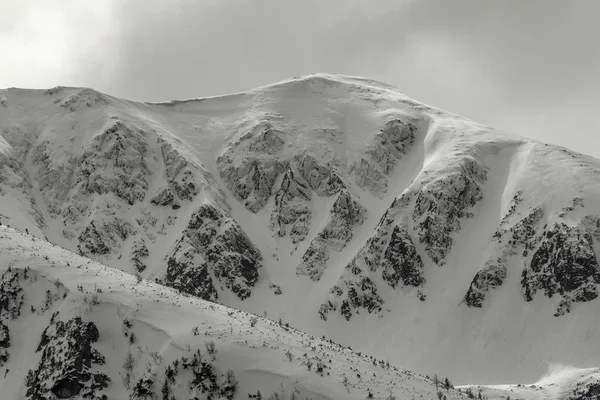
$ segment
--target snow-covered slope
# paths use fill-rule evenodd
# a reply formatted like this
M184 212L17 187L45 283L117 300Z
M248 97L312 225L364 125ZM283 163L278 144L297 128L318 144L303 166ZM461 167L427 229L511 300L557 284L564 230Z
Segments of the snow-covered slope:
M2 319L0 326L0 391L3 399L44 399L67 398L107 399L207 399L283 398L312 399L365 399L371 392L372 398L434 398L438 390L430 378L399 369L385 362L301 332L284 324L196 298L102 265L41 240L37 240L13 229L0 227L0 300ZM442 389L448 399L465 399L466 395L454 389Z
M428 374L439 372L462 383L535 381L554 362L594 368L600 364L598 293L600 270L596 256L600 237L600 161L565 149L509 135L411 99L393 87L361 78L320 74L296 78L235 95L155 104L129 102L86 89L57 88L46 91L11 89L1 91L0 218L3 223L130 273L135 273L190 294L288 323L318 337L322 335L405 368Z

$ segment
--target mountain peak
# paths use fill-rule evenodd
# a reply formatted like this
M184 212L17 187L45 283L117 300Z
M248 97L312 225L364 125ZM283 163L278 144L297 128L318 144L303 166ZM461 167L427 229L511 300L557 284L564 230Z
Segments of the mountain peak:
M584 359L596 366L600 351L588 333L598 325L596 304L600 288L600 267L596 256L600 239L599 161L568 150L508 134L411 99L390 86L368 79L332 74L310 74L228 96L157 103L124 101L86 88L57 88L44 91L5 90L1 92L0 222L33 236L121 272L117 281L134 274L176 290L179 303L192 296L289 323L311 335L327 337L353 349L424 374L443 373L463 382L536 380L551 359L572 364ZM84 320L52 325L49 331L89 331L84 348L95 347L93 330ZM49 343L63 340L53 334Z

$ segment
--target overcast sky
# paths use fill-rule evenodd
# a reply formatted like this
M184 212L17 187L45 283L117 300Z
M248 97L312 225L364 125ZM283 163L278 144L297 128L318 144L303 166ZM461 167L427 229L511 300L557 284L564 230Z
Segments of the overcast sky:
M564 145L600 158L600 0L0 0L0 87L46 88L59 85L92 87L103 92L134 100L156 101L231 93L310 72L331 72L363 76L390 83L416 99L514 133Z

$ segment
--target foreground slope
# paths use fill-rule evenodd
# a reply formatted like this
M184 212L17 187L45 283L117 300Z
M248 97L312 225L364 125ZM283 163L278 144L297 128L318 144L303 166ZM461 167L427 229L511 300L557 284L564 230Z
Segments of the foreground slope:
M72 398L146 399L160 397L165 389L176 399L201 398L253 398L259 391L265 399L276 392L288 399L292 392L299 399L364 399L370 391L377 399L393 395L399 398L433 398L437 390L431 379L402 370L328 341L316 338L276 322L185 295L88 260L41 240L36 240L15 230L2 227L0 231L0 303L2 307L0 374L0 391L5 399L29 398L36 399ZM444 393L450 399L467 398L452 388Z
M440 372L462 382L497 382L534 381L554 362L590 367L600 365L600 347L595 345L600 318L597 308L600 269L596 255L600 238L599 161L561 148L509 135L411 99L392 87L365 79L321 74L296 78L235 95L158 104L136 103L111 97L89 89L55 88L44 92L12 89L1 92L0 118L2 159L0 217L2 222L124 271L135 272L194 296L286 321L311 334L327 337L406 368L426 373Z

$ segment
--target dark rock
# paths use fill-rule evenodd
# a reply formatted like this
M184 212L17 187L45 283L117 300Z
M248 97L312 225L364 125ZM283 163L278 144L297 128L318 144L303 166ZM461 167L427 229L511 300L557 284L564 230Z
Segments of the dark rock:
M80 254L90 257L107 255L111 253L116 253L122 247L122 243L133 233L133 229L130 223L123 220L117 217L113 217L100 222L91 220L83 232L78 237L79 242L78 247Z
M339 194L331 209L329 220L325 227L318 233L316 238L312 241L302 258L302 262L297 268L297 274L302 275L307 275L313 280L318 281L325 269L330 256L330 251L338 251L345 247L352 238L354 228L363 222L366 211L353 197L347 190L342 190Z
M186 229L168 257L165 283L170 286L205 299L215 301L218 297L213 278L217 279L243 300L251 295L251 289L257 281L259 276L258 269L261 265L261 256L259 250L255 247L239 225L221 210L210 204L203 204L192 216Z
M389 285L395 288L400 280L406 286L412 286L417 287L421 286L425 283L425 279L423 275L423 262L416 249L408 232L399 226L395 226L385 253L382 265L382 277Z
M384 125L379 132L371 141L368 145L365 152L369 159L362 158L355 168L355 181L358 185L371 191L376 194L384 194L387 189L387 180L386 176L392 171L394 167L403 156L408 153L415 141L417 128L412 123L399 120L391 120Z
M145 158L147 153L147 141L145 133L131 128L119 120L114 120L102 134L95 136L92 142L81 157L77 170L76 183L83 193L98 194L112 193L124 200L131 205L144 200L148 188L147 177L152 174L146 164Z
M592 236L582 225L570 226L563 223L555 223L551 229L546 231L537 250L533 256L529 267L523 270L521 282L526 300L530 301L538 290L543 290L546 296L551 297L557 294L572 302L584 302L592 300L599 296L597 286L600 282L600 269L594 249Z
M305 239L308 233L312 216L312 200L313 192L320 196L331 196L343 190L345 186L341 179L336 173L333 166L320 164L312 155L302 154L296 156L290 161L284 174L281 186L275 194L275 204L271 216L271 227L281 238L289 233L293 243L299 242ZM349 206L343 202L353 202L348 194L338 198L338 212L344 212L340 210L345 207L352 213L357 213L358 207ZM354 218L351 214L347 218ZM336 229L332 225L331 229Z
M9 357L10 339L10 330L8 325L11 320L17 319L20 315L24 294L20 282L20 270L10 268L1 276L0 293L0 366L7 361Z
M461 220L474 216L469 210L483 198L480 185L487 180L487 172L483 165L471 157L465 156L461 161L459 170L451 169L435 175L427 181L424 181L417 195L413 216L420 242L425 245L425 251L436 264L444 264L446 257L452 249L452 233L461 230Z
M475 275L466 294L464 299L467 306L481 308L484 300L489 291L502 285L507 275L507 269L505 265L506 260L500 259L495 263L489 263Z
M53 395L59 398L69 398L80 395L84 398L98 400L102 398L99 392L107 386L110 380L104 373L91 371L93 366L105 365L105 358L96 350L92 346L99 338L98 330L93 322L83 322L78 316L65 322L56 320L44 330L37 352L42 352L36 372L30 371L26 384L28 397L34 400L51 399Z
M146 265L144 261L149 255L149 251L147 247L143 238L138 238L134 243L132 248L131 257L131 262L135 268L138 272L142 272L146 269Z

